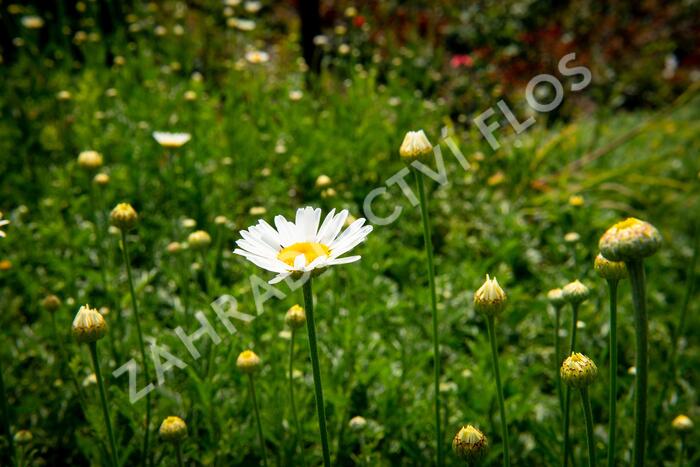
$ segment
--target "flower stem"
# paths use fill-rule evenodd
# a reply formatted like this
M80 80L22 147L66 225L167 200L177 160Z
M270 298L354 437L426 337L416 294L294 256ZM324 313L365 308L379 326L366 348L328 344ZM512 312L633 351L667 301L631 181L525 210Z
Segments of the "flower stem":
M645 277L643 264L641 260L633 260L626 263L629 273L632 290L632 295L634 307L635 328L636 334L636 359L635 364L636 368L635 391L635 424L633 466L642 467L645 463L645 449L647 406L647 376L648 358L647 354L648 342L648 324L645 294Z
M312 279L309 277L305 282L303 286L303 291L305 306L307 328L309 348L312 365L317 413L323 453L324 467L330 467L331 464L326 423L325 409L317 346L315 325L313 307L312 284Z
M178 467L184 467L181 443L177 441L176 446L176 452Z
M138 338L146 382L150 381L147 359L140 323L140 316L134 287L127 242L126 231L122 230L121 234L123 258L125 264L129 286L132 305L134 313ZM142 465L148 465L149 461L149 440L151 413L151 398L149 392L146 396L146 420L143 449Z
M592 413L589 395L587 386L586 387L581 388L581 394L585 421L586 425L587 443L589 453L588 466L593 467L596 465L595 452L595 444L593 432L593 422Z
M16 459L16 454L13 436L11 431L9 415L9 409L7 401L7 396L4 378L4 369L2 359L0 359L0 400L2 411L2 419L3 429L7 438L8 442L10 462L14 462Z
M573 453L570 453L570 435L569 431L570 419L571 391L567 386L564 404L564 424L563 428L564 434L563 461L562 465L566 467L568 458L569 455L573 456ZM572 303L572 317L570 337L569 356L575 351L577 326L579 305L578 303Z
M439 389L440 367L440 350L438 332L437 302L436 293L432 242L431 235L429 214L427 204L423 176L415 169L413 169L419 193L420 205L425 249L427 258L428 274L431 304L434 369L435 414L435 433L437 449L437 463L438 467L443 466L443 441L441 432L440 411L440 393Z
M677 464L678 464L678 467L683 467L684 465L685 443L685 434L681 434L680 441L680 445Z
M561 345L559 335L561 311L561 306L555 306L555 328L554 332L555 342L555 375L560 408L563 417L564 405L564 398L563 394L560 374L561 358Z
M608 284L610 299L610 314L609 318L610 328L610 365L609 410L608 451L608 466L615 466L616 426L616 412L617 390L617 296L618 280L608 280Z
M267 461L267 457L264 438L257 400L255 387L253 375L249 373L249 388L254 409L255 414L259 440L261 447L262 454L263 460L263 464L265 467L268 465Z
M90 342L89 346L99 390L104 419L107 430L110 445L111 457L111 461L114 467L118 467L118 458L116 449L116 445L111 423L105 392L103 379L102 378L100 369L96 342Z
M500 414L502 435L504 446L504 467L510 467L509 440L508 429L501 381L496 344L494 318L492 315L487 318L487 325L491 349L494 374L495 376L497 389Z
M294 348L296 329L292 328L291 332L290 345L289 368L289 392L291 408L296 430L296 441L294 451L296 451L296 445L301 445L302 435L302 431L297 412L294 391L293 371L294 365ZM302 448L301 453L301 462L303 466L306 466L305 456Z

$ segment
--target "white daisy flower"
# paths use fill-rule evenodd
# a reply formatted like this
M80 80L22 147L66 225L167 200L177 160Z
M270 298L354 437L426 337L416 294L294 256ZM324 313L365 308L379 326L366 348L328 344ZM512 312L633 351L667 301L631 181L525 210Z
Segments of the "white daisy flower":
M164 148L178 148L184 145L191 139L191 135L188 133L174 133L154 131L153 134L154 139Z
M239 232L242 238L236 242L238 247L233 253L244 257L254 264L266 270L277 273L276 277L271 280L270 284L278 283L293 274L321 270L330 266L355 262L362 257L358 255L354 256L341 257L367 238L373 227L365 224L366 220L362 218L353 222L345 231L341 231L349 215L348 211L344 210L336 214L334 209L329 212L320 227L321 209L309 207L297 209L295 222L291 222L279 215L274 218L275 228L263 220L259 220L257 224Z

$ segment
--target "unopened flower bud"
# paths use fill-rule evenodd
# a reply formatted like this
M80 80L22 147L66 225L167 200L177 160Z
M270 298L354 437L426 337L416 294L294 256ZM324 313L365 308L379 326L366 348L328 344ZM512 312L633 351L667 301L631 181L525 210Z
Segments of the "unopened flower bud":
M188 243L190 247L194 250L200 250L205 248L210 245L211 241L211 237L206 231L202 230L198 230L189 234L188 239Z
M236 363L238 369L245 373L252 373L257 370L261 363L261 359L251 350L244 350L238 357Z
M452 443L452 448L456 455L467 462L474 463L483 457L488 448L488 441L485 435L478 429L471 425L466 425L461 428L455 436Z
M432 146L423 130L419 130L417 131L409 131L406 135L400 147L400 154L401 158L409 162L428 154L432 151Z
M187 425L182 418L175 416L168 416L161 424L159 431L159 435L164 441L173 442L179 442L187 436Z
M681 414L676 417L672 422L673 429L679 432L683 433L691 431L694 425L692 421L688 416Z
M550 289L547 294L547 298L552 305L557 308L563 306L566 302L561 288Z
M43 308L50 312L54 312L58 310L61 305L61 301L56 295L50 294L45 297L42 301Z
M109 175L105 173L97 173L93 179L93 181L96 185L103 186L107 185L109 183L110 179Z
M72 324L72 334L78 343L90 343L95 342L105 336L107 332L107 324L102 315L96 310L87 305L81 307L76 315Z
M110 220L112 225L123 231L127 231L134 228L138 220L138 215L132 206L128 203L120 203L111 211Z
M321 188L328 186L332 183L332 181L330 177L324 174L322 174L317 177L315 184L316 187Z
M599 253L596 257L594 263L594 268L600 277L609 280L618 281L627 277L629 277L625 263L621 261L610 261L601 254Z
M33 438L31 431L23 429L24 430L20 430L15 433L13 438L15 443L19 445L23 445L27 444L31 442Z
M604 233L599 242L600 251L604 257L612 261L623 261L638 260L654 254L659 248L661 244L661 236L656 228L649 223L635 218L629 218L625 220L617 223L611 227Z
M306 319L305 310L299 305L295 303L287 312L285 318L285 322L290 328L295 329L302 327L306 323Z
M103 158L101 154L96 151L92 150L84 151L79 153L78 160L78 166L85 170L92 171L97 169L102 166L103 162Z
M590 358L580 353L574 352L563 362L560 371L561 379L568 385L577 388L584 388L591 384L596 379L598 372L597 366Z
M563 296L566 301L573 304L579 304L586 300L590 295L590 289L578 280L576 280L564 286L562 289Z
M179 252L182 248L181 244L178 242L170 242L166 247L167 252L171 254L174 254Z
M492 280L487 274L485 283L474 293L474 304L475 310L488 316L494 316L500 314L506 306L506 295L495 277Z
M355 417L351 418L348 425L354 431L361 431L366 427L367 423L366 419L364 417L360 416L353 416Z

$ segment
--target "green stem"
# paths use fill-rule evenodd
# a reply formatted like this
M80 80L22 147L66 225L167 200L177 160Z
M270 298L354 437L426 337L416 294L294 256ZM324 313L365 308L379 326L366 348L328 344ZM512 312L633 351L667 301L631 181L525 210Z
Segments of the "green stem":
M643 264L641 260L634 260L626 262L630 277L634 309L636 344L636 359L635 364L636 368L635 391L635 424L633 465L637 467L643 467L645 463L645 451L647 407L647 376L648 358L647 354L648 346L648 324L645 294L645 277Z
M440 366L440 350L438 332L438 326L437 305L433 253L429 215L426 198L423 176L415 169L413 169L414 174L418 188L423 229L424 243L427 259L429 286L430 290L432 321L433 354L434 362L434 381L435 403L435 433L437 449L437 463L438 467L443 466L443 441L441 432L440 413L440 393L439 388Z
M296 453L296 446L299 445L302 438L302 431L298 416L295 399L294 390L293 372L294 364L294 342L296 333L296 329L292 328L291 331L289 365L289 392L291 408L296 430L296 441L294 449ZM301 454L302 465L306 466L305 456L302 447Z
M508 428L500 374L496 344L494 318L492 315L487 318L487 325L491 349L493 368L496 381L498 399L500 414L502 435L504 446L504 467L510 467L510 462L509 443Z
M176 452L178 467L184 467L181 443L177 441L176 446Z
M257 400L255 387L253 375L249 372L249 388L254 409L256 420L259 440L261 448L263 460L263 465L266 467L268 464L264 438Z
M609 295L610 303L610 314L609 318L610 328L610 357L609 370L610 374L609 401L609 419L608 442L608 466L615 466L616 426L616 412L617 390L617 325L617 296L618 280L608 280Z
M309 277L303 285L303 291L305 306L308 341L312 367L319 428L321 439L323 453L324 467L330 467L331 464L326 423L325 409L317 346L313 306L312 285L312 279Z
M678 462L677 460L678 467L683 467L684 465L685 442L685 434L681 434L680 441L680 447L678 455Z
M2 419L3 429L7 438L10 458L10 462L14 462L16 458L16 454L13 436L11 430L9 412L6 389L4 379L4 369L2 359L0 359L0 400L2 411Z
M97 347L96 342L90 342L89 346L99 390L104 419L108 435L111 454L111 460L114 467L118 467L118 459L115 440L113 432L105 393L104 384L101 373L97 351Z
M587 443L589 453L588 466L593 467L596 465L595 452L595 444L593 432L593 419L589 395L587 387L581 388L581 393L584 415L586 425Z
M564 407L564 424L563 429L564 433L563 466L566 467L569 455L574 456L570 451L570 429L569 431L570 419L571 391L569 387L567 386L566 391ZM569 356L575 351L577 326L579 305L578 303L572 303L572 317L570 337Z
M122 229L121 234L123 258L125 264L130 293L135 319L139 344L146 382L150 382L150 379L144 342L141 327L139 310L134 287L127 241L126 231ZM149 442L151 411L151 397L149 392L146 396L146 420L143 449L142 465L148 465L149 453Z
M561 308L560 306L555 306L555 328L554 332L555 342L555 374L557 390L559 400L560 410L563 416L564 406L564 401L560 374L561 358L561 344L559 336Z

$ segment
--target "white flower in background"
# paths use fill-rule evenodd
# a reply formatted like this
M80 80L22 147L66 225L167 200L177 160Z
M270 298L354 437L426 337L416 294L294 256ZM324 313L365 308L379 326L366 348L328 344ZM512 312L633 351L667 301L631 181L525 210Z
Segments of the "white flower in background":
M0 238L4 238L6 237L6 233L5 232L1 230L1 228L11 223L10 222L9 220L3 220L3 215L1 211L0 213Z
M244 8L247 13L249 13L253 14L259 12L262 7L262 3L258 1L248 1L244 3Z
M245 54L245 59L249 62L253 64L260 64L269 61L269 54L263 51L253 50L255 51L250 51Z
M188 133L174 133L154 131L153 134L154 139L164 148L178 148L184 145L191 139L191 135Z
M334 209L330 211L320 226L321 210L310 207L297 209L295 222L290 222L280 215L276 216L274 220L276 229L263 220L259 220L258 224L240 232L242 239L236 242L239 247L233 253L244 257L256 265L278 275L269 282L275 284L293 274L321 270L330 266L355 262L362 256L341 257L367 238L368 234L372 231L372 226L365 226L365 219L361 218L352 223L345 231L340 233L349 214L348 210L344 210L336 214Z
M251 31L255 29L256 25L255 21L251 20L244 19L238 18L229 18L227 21L228 28L229 27L238 29L242 31Z

